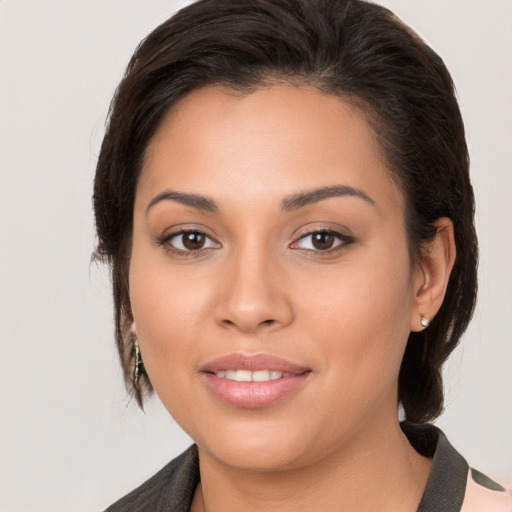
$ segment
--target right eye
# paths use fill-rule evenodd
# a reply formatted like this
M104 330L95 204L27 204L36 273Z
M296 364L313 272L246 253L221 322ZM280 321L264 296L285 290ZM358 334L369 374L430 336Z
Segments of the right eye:
M354 243L354 239L351 237L330 229L320 229L304 234L297 241L292 244L292 248L318 252L319 253L326 253L333 252L351 244Z
M196 230L180 230L179 232L168 235L164 239L159 241L160 244L168 247L172 251L179 253L193 253L208 249L220 247L220 244L204 233Z

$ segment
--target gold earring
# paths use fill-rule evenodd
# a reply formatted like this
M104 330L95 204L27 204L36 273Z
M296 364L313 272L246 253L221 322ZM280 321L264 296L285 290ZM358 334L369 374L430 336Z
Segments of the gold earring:
M430 322L430 320L426 318L422 313L421 316L421 325L426 328L427 327L429 326Z
M138 391L139 383L139 379L141 375L144 371L144 367L137 338L134 338L134 349L135 355L134 374L133 378L134 382L134 386Z

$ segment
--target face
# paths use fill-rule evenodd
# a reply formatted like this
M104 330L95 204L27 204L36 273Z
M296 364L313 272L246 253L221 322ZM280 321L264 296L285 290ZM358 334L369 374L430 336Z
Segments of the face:
M405 232L403 198L392 180L373 132L362 113L340 100L308 87L272 86L242 96L216 86L191 93L172 109L151 141L136 193L132 255L129 276L131 305L144 364L157 393L169 412L199 446L200 454L235 468L257 469L302 467L356 448L391 422L396 422L398 372L411 326L420 273L411 268Z

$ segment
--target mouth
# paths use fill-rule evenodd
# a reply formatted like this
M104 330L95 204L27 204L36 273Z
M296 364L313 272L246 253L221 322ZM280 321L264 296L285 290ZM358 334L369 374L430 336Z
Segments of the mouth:
M232 354L214 360L200 367L200 373L210 391L223 402L235 407L247 409L253 409L271 406L283 400L301 388L311 374L311 369L290 362L278 357L266 354L247 355L243 354Z

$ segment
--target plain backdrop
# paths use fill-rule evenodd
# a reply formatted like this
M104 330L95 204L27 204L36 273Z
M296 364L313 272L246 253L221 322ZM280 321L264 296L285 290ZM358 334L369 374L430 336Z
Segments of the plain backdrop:
M89 263L94 241L91 201L92 180L109 101L136 44L153 28L186 2L156 0L0 0L0 427L0 511L5 512L99 511L147 478L190 443L156 399L149 403L145 415L126 397L114 348L110 291L107 270ZM481 246L480 295L474 322L446 369L447 411L437 422L473 466L507 483L512 483L512 37L512 2L508 0L382 0L414 28L442 55L456 82L467 129L478 208L477 220Z

